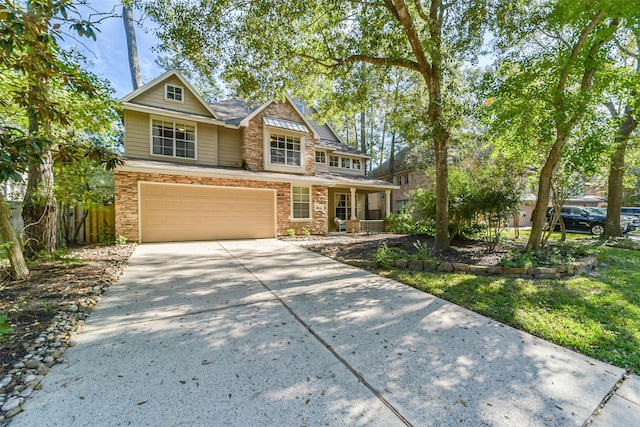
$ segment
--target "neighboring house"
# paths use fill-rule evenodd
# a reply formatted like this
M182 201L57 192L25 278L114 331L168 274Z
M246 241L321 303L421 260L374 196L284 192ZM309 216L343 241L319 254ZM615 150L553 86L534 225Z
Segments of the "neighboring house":
M419 188L431 188L431 183L424 172L415 167L415 161L411 159L411 149L407 147L395 154L394 165L393 183L398 187L391 191L390 212L396 213L400 213L410 198L410 192ZM368 200L369 215L371 219L385 219L387 215L385 209L389 196L385 193L377 193L369 195ZM390 161L387 160L369 174L371 177L385 181L390 181Z
M411 192L420 188L430 189L433 185L423 170L418 169L415 165L420 163L412 152L410 147L406 147L395 154L394 164L393 183L400 187L391 191L391 212L399 214L409 201ZM519 213L509 218L508 226L528 226L530 217L535 205L536 196L526 191L522 196ZM368 195L369 215L371 219L386 219L384 207L388 197L386 192ZM390 181L390 161L387 160L371 172L370 177Z
M396 189L394 185L365 176L368 156L343 144L330 126L317 124L307 116L312 112L288 98L281 102L273 101L253 106L239 99L231 99L208 104L178 72L172 69L121 99L124 122L126 163L115 171L116 236L122 235L133 241L148 242L248 238L268 238L287 234L291 228L300 233L305 229L314 234L325 234L336 229L335 216L347 221L348 231L357 231L360 220L364 220L364 199L366 194Z

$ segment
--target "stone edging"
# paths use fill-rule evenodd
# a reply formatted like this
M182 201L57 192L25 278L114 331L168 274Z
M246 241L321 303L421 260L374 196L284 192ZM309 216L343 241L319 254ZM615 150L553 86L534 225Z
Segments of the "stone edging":
M389 264L395 268L408 269L414 271L437 272L448 272L467 273L477 275L501 275L507 277L534 278L535 279L550 279L571 276L593 270L597 264L597 257L586 257L581 258L574 262L564 265L549 267L507 268L500 266L492 266L472 265L461 263L439 262L431 260L416 260L410 261L406 259L390 260ZM376 267L375 262L365 262L357 260L344 260L345 263L360 267Z

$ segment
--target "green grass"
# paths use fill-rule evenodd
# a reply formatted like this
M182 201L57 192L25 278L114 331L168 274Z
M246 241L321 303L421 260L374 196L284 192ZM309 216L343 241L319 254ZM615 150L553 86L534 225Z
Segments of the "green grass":
M596 275L584 275L555 280L538 280L462 274L445 274L419 273L397 270L390 271L383 274L419 289L562 346L569 347L594 358L640 373L640 251L601 246L593 249L600 262Z

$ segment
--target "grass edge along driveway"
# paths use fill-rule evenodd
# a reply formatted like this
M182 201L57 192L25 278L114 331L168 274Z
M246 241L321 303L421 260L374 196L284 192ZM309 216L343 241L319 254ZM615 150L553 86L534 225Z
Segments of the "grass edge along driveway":
M381 275L391 278L451 302L559 345L567 347L586 355L640 374L640 251L602 246L594 249L599 261L596 273L558 279L539 280L453 273L420 273L403 270L380 271Z

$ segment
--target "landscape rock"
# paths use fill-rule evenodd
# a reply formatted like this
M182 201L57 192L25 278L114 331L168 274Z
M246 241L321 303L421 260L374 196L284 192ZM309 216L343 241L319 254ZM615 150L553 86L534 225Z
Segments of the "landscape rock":
M421 260L414 260L409 263L408 268L413 271L423 271L424 265L423 261Z
M449 262L445 262L447 261L440 263L437 268L437 271L442 272L453 272L454 270L454 266Z

